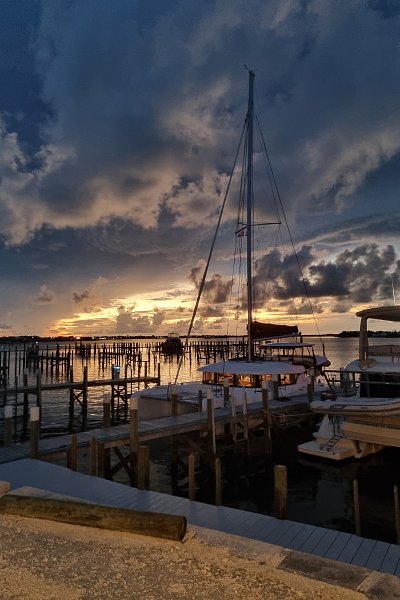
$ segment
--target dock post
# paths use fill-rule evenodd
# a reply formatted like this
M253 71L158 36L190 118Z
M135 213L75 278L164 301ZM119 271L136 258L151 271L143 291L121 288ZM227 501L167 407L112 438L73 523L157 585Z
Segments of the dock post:
M215 424L214 401L213 394L211 389L209 389L207 395L207 403L208 425L208 429L209 439L211 439L212 445L212 453L214 457L216 454L216 439Z
M103 397L103 428L107 428L111 427L111 399L109 394L104 392Z
M13 409L12 405L4 405L4 430L3 443L4 447L8 447L12 445L13 429Z
M189 500L195 501L195 455L193 452L189 454L188 464L188 468L189 490Z
M88 369L85 365L83 372L83 378L82 401L82 430L85 431L87 430L87 424L88 402Z
M271 429L270 425L269 402L269 398L267 381L263 380L262 383L262 392L263 414L264 433L265 447L265 451L268 456L272 453L272 448Z
M38 456L40 428L40 407L31 407L30 412L30 440L31 444L30 457L33 458L37 458Z
M395 515L396 535L396 540L397 544L400 544L400 517L399 502L399 498L398 487L396 484L394 487L394 511Z
M76 471L77 469L77 433L72 433L71 436L71 447L67 454L68 458L67 460L68 464L68 466L72 471Z
M219 507L222 503L222 488L221 467L221 463L220 458L216 457L215 460L214 464L215 468L215 505Z
M232 438L234 442L237 442L237 424L236 409L236 405L235 396L236 395L232 394L231 404L232 414Z
M90 474L96 477L98 473L97 468L97 442L95 437L91 437L90 442Z
M202 412L203 400L203 393L201 389L200 389L198 393L198 411L201 412Z
M361 535L360 512L359 491L358 484L358 480L354 478L353 483L353 489L354 509L355 525L356 535L359 536Z
M229 405L229 382L228 378L225 377L223 381L223 391L224 403L224 407L228 407Z
M36 376L37 390L37 407L41 408L42 398L41 393L42 395L41 386L41 374L39 371Z
M308 401L309 403L313 401L314 393L313 377L310 374L307 378L307 393Z
M75 397L73 388L71 387L69 391L69 425L70 429L72 429L74 416L74 409ZM73 381L73 368L71 367L68 374L69 382L72 383Z
M275 465L274 470L274 501L275 514L276 518L281 519L285 519L287 516L287 470L286 466L280 465Z
M177 416L177 386L174 384L170 386L171 392L171 416Z
M279 398L278 379L278 375L272 375L272 381L273 395L273 399L276 400Z
M137 474L137 468L138 448L139 444L138 437L138 401L136 397L131 396L130 401L130 411L129 434L130 467L133 474L131 477L131 485L135 485L135 478Z
M137 472L137 488L141 490L149 490L150 478L150 471L149 450L149 446L138 446Z
M26 439L27 435L28 424L29 418L29 397L28 392L25 391L23 395L23 439ZM23 387L26 389L28 386L28 371L24 368L23 375Z

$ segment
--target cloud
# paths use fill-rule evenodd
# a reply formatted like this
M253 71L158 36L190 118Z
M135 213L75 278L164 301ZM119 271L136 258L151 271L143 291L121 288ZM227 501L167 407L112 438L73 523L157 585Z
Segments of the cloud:
M122 305L118 307L118 316L117 316L115 329L116 333L125 334L148 334L153 333L153 326L148 316L139 316L135 317L132 311L127 307Z
M73 302L76 304L80 303L84 300L89 298L90 297L90 293L89 290L85 290L79 293L77 292L72 292L72 294Z
M386 270L380 280L373 256L382 268L392 260L384 251L390 244L398 256L400 143L399 12L394 2L339 0L334 3L290 0L184 1L142 3L83 0L79 2L42 0L40 9L16 5L0 25L3 40L0 70L4 86L0 102L0 250L6 306L16 305L17 289L22 299L41 286L45 272L48 289L58 296L47 319L64 319L75 303L84 311L123 304L126 312L120 319L128 328L167 327L173 315L168 310L162 321L162 299L174 295L189 306L192 292L185 289L185 275L193 265L192 281L198 284L202 275L199 260L206 258L247 110L247 75L243 63L256 70L255 102L258 120L262 124L274 171L307 281L320 310L331 306L340 311L368 297L379 302L390 298L391 281ZM280 256L278 266L269 267L266 251L255 272L257 308L276 293L277 303L289 307L292 293L299 307L304 288L295 263ZM205 286L206 311L218 311L230 294L227 275L234 250L228 244L230 223L223 222L221 243L216 250L218 264ZM257 215L267 222L272 209L269 188L255 185L255 200L263 203ZM146 317L127 308L130 298L144 290L151 299ZM256 134L254 171L257 177L263 166ZM342 254L376 244L363 258ZM227 204L225 218L235 223L237 210ZM19 323L31 322L26 307L20 306ZM241 184L237 165L231 189L235 194ZM37 294L35 303L46 302L46 294ZM266 285L265 277L269 272L275 283ZM360 271L356 272L350 264L353 257ZM161 307L154 323L154 305Z
M39 293L31 298L31 303L37 305L45 305L52 304L55 299L55 293L44 284L40 286Z
M303 247L298 254L298 260L294 257L284 257L278 252L266 254L256 265L254 281L256 285L258 306L268 306L268 302L272 299L276 302L296 299L296 313L304 312L302 308L307 295L312 299L333 299L334 304L329 307L335 312L344 312L357 304L366 304L391 301L393 296L393 275L400 276L400 263L392 245L381 248L376 244L364 244L353 249L341 252L332 260L319 262L311 247ZM313 312L321 312L323 308L319 304ZM304 284L299 269L299 264L304 276Z

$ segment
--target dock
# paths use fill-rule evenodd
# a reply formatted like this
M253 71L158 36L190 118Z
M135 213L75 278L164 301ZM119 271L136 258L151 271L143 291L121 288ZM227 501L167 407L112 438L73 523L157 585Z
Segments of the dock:
M334 561L332 570L337 562L352 566L355 574L359 568L400 577L400 546L323 528L221 506L215 506L155 492L141 490L107 480L78 473L59 466L31 459L23 459L0 465L0 480L10 482L12 490L28 486L54 494L60 494L80 500L118 508L132 508L136 510L157 512L186 516L189 526L205 528L276 546L276 552L291 550L309 556ZM289 554L286 558L289 567L294 555ZM363 571L363 578L367 577L368 573Z

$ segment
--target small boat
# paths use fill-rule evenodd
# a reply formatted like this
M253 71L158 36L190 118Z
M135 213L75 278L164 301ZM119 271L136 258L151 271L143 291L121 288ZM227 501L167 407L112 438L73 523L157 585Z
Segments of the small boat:
M183 350L183 344L179 334L174 332L170 332L164 342L162 342L161 347L161 352L166 355L178 355L182 354Z
M379 451L386 446L400 447L400 345L392 344L369 344L367 319L382 320L396 322L400 321L400 306L387 306L366 309L356 313L361 319L359 341L359 357L351 362L341 371L339 384L331 387L330 391L324 398L311 402L310 407L314 413L324 415L318 429L314 434L314 440L297 446L300 452L335 460L340 460L351 457L361 458Z
M256 321L253 316L254 295L252 271L253 265L253 226L274 225L281 226L279 220L275 223L253 223L253 152L254 102L253 98L254 72L249 70L249 86L248 109L242 139L246 140L243 163L241 194L239 200L240 212L235 233L237 239L245 239L246 270L247 280L246 292L247 320L247 341L244 356L208 364L198 369L202 376L200 380L179 384L177 388L170 386L160 386L133 393L143 405L159 400L170 398L173 393L179 396L179 410L185 412L198 409L200 397L202 404L200 408L205 409L207 405L207 398L212 392L215 408L223 407L229 404L236 406L261 400L262 387L269 387L272 402L286 401L303 395L305 404L308 398L309 386L316 392L326 390L328 386L314 381L323 365L329 365L326 357L316 360L312 350L312 345L294 341L285 343L279 341L284 336L300 335L297 326L281 324L266 324ZM207 264L203 276L187 339L189 338L196 313L222 214L222 209ZM306 357L305 350L311 351ZM176 386L179 370L174 385Z

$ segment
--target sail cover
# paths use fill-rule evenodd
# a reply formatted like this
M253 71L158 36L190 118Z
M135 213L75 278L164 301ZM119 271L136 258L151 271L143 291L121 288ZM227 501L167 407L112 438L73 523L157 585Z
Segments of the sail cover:
M277 338L299 334L298 326L294 325L284 325L278 324L262 323L257 321L253 321L251 325L251 335L253 339Z

